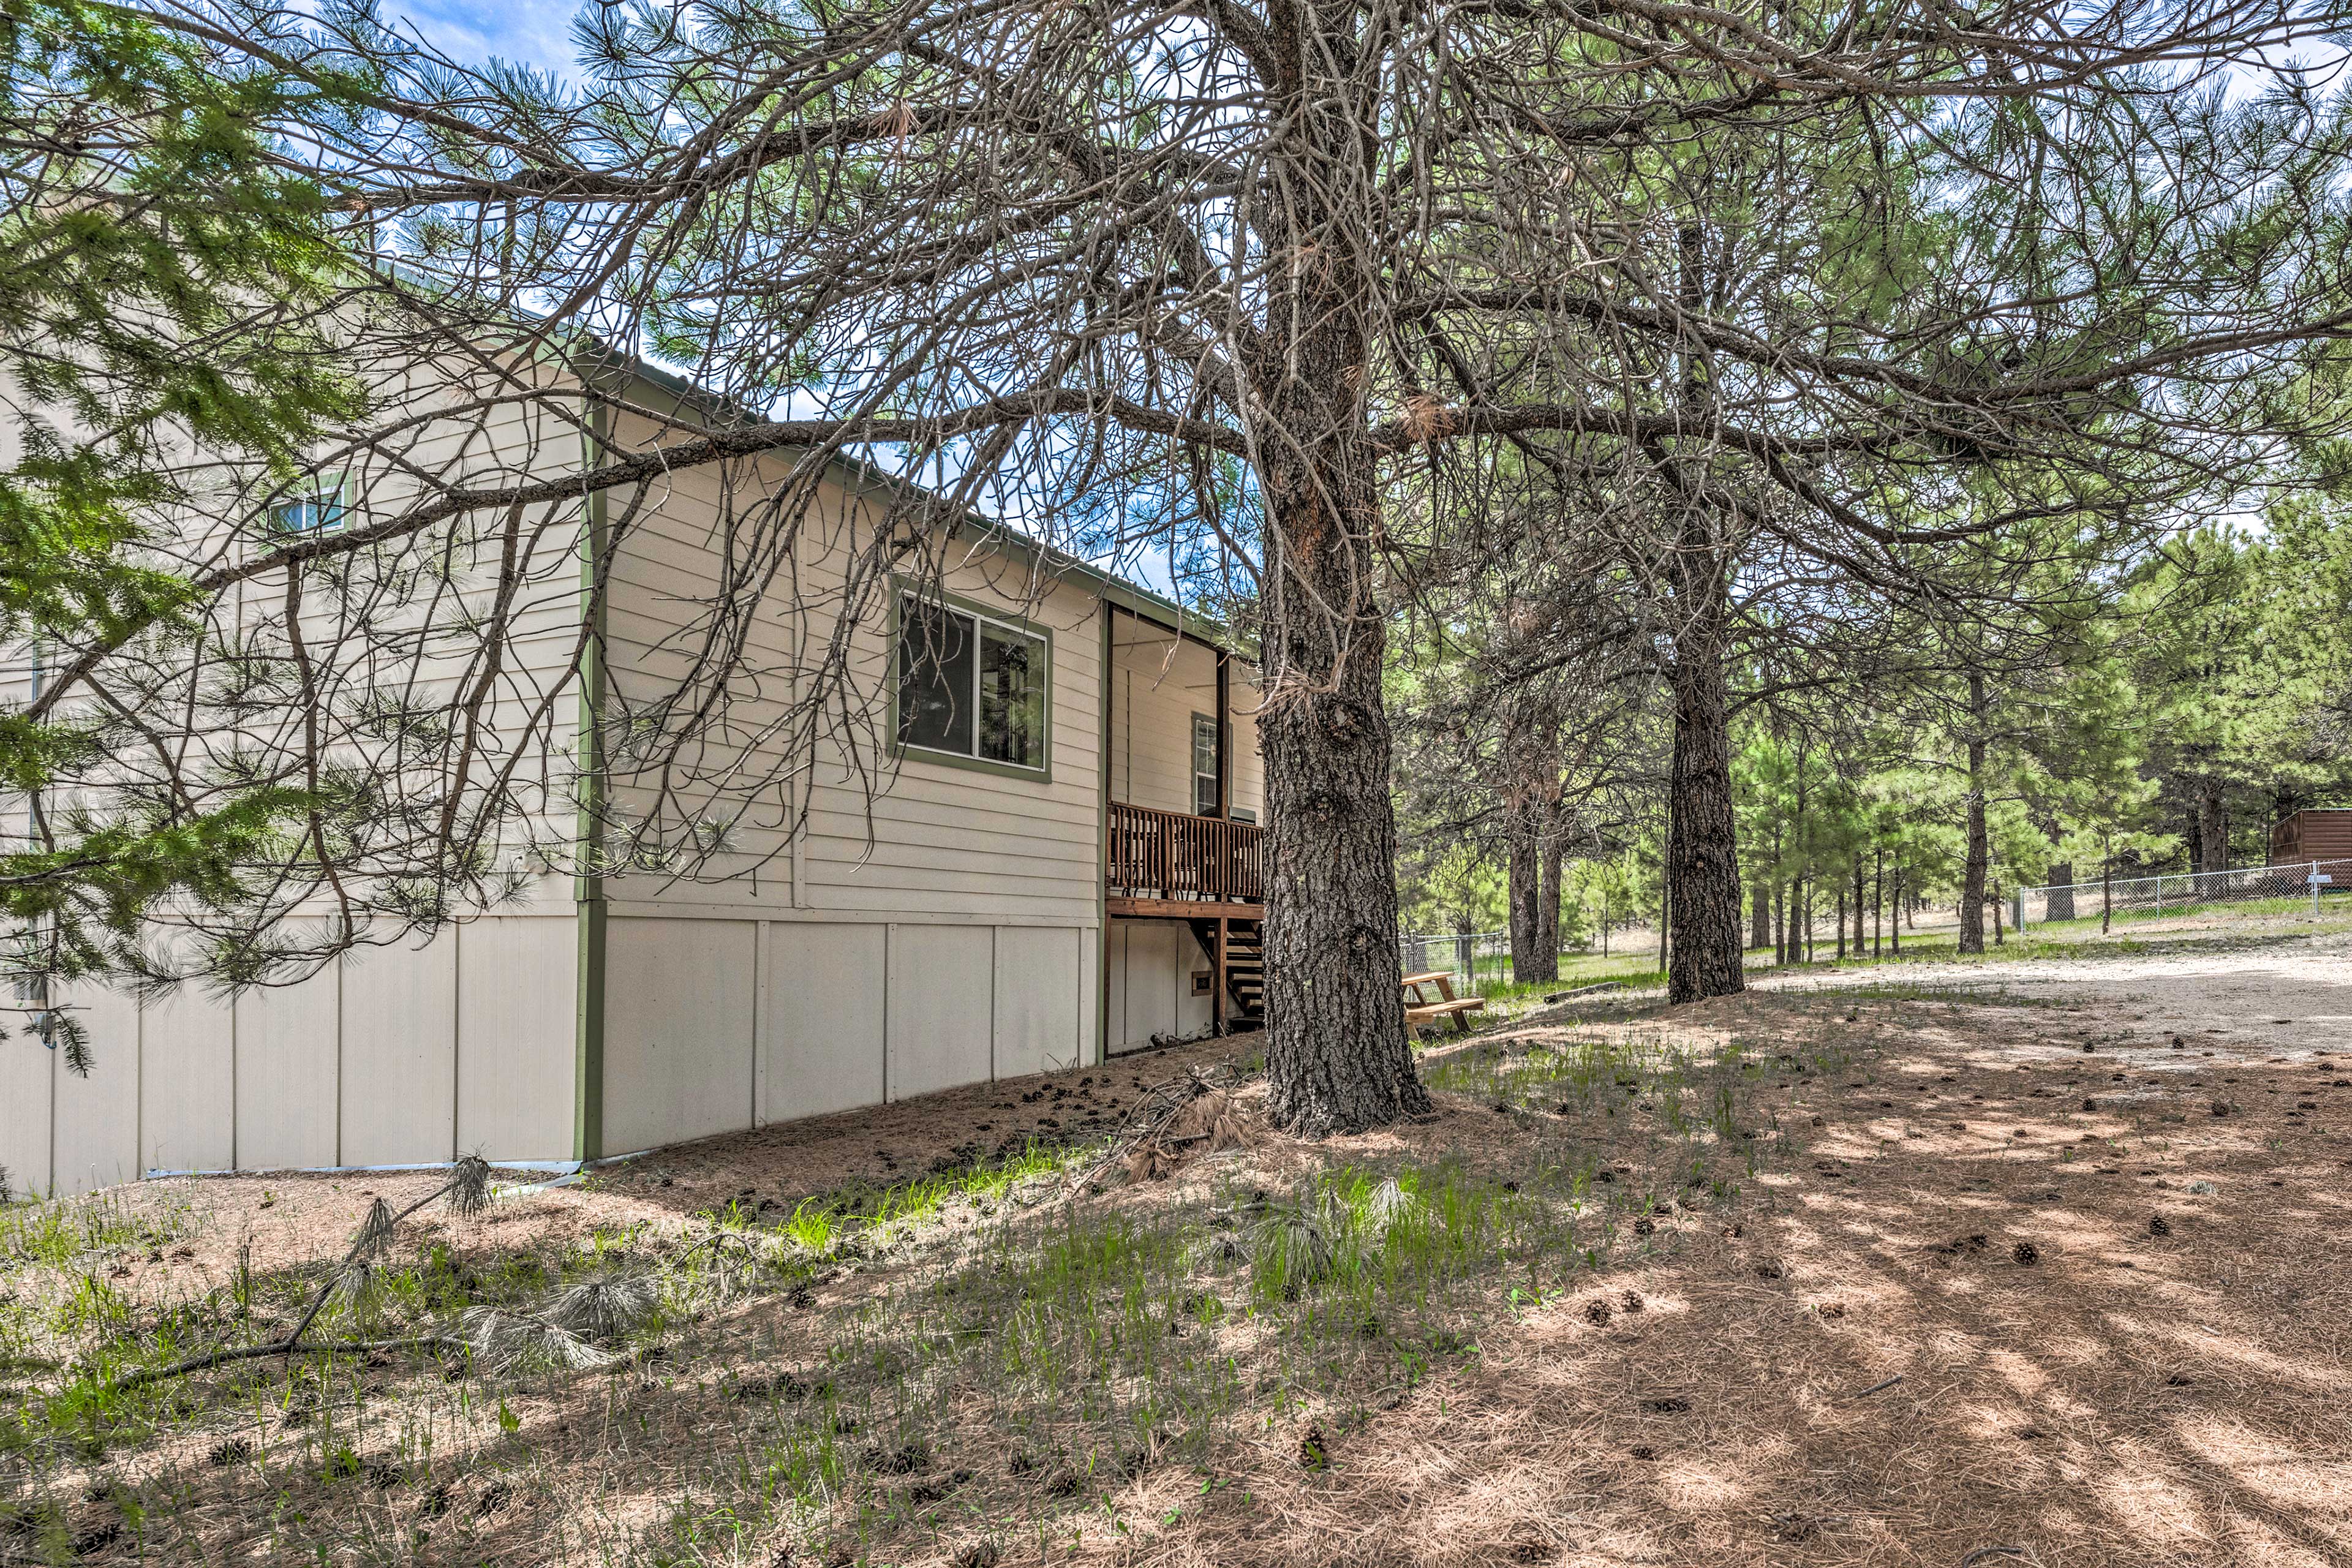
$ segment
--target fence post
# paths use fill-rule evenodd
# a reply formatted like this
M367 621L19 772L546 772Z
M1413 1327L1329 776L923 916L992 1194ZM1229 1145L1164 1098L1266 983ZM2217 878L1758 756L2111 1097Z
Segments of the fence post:
M2024 915L2024 889L2021 887L2012 889L2012 927L2021 936L2026 930Z
M2320 912L2320 900L2321 887L2319 867L2319 862L2315 859L2311 863L2309 875L2313 903L2312 914L2315 920L2318 919Z

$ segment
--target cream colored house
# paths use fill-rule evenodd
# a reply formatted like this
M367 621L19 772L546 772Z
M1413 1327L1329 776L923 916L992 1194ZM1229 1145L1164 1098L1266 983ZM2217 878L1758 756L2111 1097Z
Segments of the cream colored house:
M219 999L186 993L153 1005L103 992L74 996L101 1048L88 1079L24 1037L0 1043L0 1156L17 1189L72 1193L163 1172L379 1166L442 1162L466 1152L532 1164L588 1160L1084 1062L1255 1015L1263 794L1249 668L1173 603L978 523L959 539L941 596L909 586L851 630L862 669L890 686L898 742L856 757L819 747L790 765L799 830L746 825L729 847L746 872L689 880L636 872L540 876L515 900L421 944L355 952L304 983ZM595 612L572 578L526 610L546 623L527 646L569 659L583 614L600 614L611 681L654 689L669 675L678 619L715 577L711 534L724 509L717 470L684 469L642 497ZM792 563L803 591L751 630L779 646L831 634L826 587L835 546L807 545ZM877 514L884 479L842 464L829 470L822 536L845 551ZM502 432L501 471L550 472L589 457L577 437L522 422ZM544 831L572 832L575 767L549 785ZM677 437L625 422L607 432L608 452ZM667 378L642 372L638 400L688 395ZM551 776L569 767L578 730L546 746ZM945 653L917 660L906 651L915 627Z

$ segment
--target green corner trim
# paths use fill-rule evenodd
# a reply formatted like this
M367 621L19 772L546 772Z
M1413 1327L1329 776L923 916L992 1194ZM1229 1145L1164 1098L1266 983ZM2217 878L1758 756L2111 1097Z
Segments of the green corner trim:
M1093 1065L1100 1066L1108 1059L1110 955L1108 950L1110 921L1108 907L1108 879L1110 868L1108 831L1112 801L1110 762L1114 712L1114 607L1106 600L1097 601L1102 620L1099 665L1100 716L1097 751L1099 795L1097 842L1099 867L1096 879L1097 896L1097 1038Z
M587 631L579 671L578 740L581 763L576 848L581 868L575 879L575 918L578 934L576 974L573 1158L583 1162L602 1157L604 1051L607 912L603 886L602 817L605 780L601 747L602 661L608 615L602 583L609 541L604 491L599 490L587 499L582 548L582 610ZM602 454L607 415L601 405L593 410L590 430L583 436L583 463L592 468Z

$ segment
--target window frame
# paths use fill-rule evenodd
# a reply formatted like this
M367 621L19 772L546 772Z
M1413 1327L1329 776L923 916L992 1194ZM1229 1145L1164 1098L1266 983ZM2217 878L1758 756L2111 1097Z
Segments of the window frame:
M270 503L264 510L265 522L271 535L280 538L325 537L344 531L352 526L353 491L351 476L347 471L319 474L310 488ZM331 495L339 507L337 520L332 525L289 527L281 519L281 513L289 507L311 505L320 501Z
M1051 783L1053 756L1054 639L1051 630L1024 616L1005 614L961 595L942 593L913 579L894 575L891 580L887 678L889 683L887 754L899 763L915 761L1036 783ZM1045 657L1039 668L1041 708L1040 762L1034 765L1019 764L908 742L901 737L902 669L906 605L911 599L929 606L974 619L976 643L981 622L1043 646ZM975 646L972 735L975 752L981 742L977 688L981 661Z
M1213 714L1192 712L1188 738L1188 759L1192 816L1218 819L1217 797L1223 793L1223 759L1217 741L1220 727ZM1211 752L1211 770L1204 772L1198 766L1203 729L1207 731ZM1211 803L1205 810L1201 805L1201 788L1204 781L1210 784Z

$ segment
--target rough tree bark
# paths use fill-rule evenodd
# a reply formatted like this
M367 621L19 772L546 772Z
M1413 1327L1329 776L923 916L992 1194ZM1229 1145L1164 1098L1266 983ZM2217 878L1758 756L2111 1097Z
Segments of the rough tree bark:
M1556 981L1559 977L1559 924L1562 888L1563 855L1557 833L1545 837L1539 848L1540 888L1537 923L1538 949L1536 972L1522 977L1528 980Z
M1249 370L1268 521L1261 632L1270 688L1259 718L1269 819L1267 911L1265 931L1269 1109L1276 1124L1307 1137L1368 1129L1429 1110L1407 1043L1401 994L1390 765L1392 742L1381 692L1384 622L1373 591L1380 477L1364 398L1370 376L1373 282L1363 237L1331 197L1362 138L1347 95L1337 91L1306 37L1307 14L1288 12L1282 32L1286 134L1269 159L1284 195L1293 247L1272 284L1281 292Z
M2197 868L2207 873L2221 873L2230 868L2226 804L2222 780L2209 774L2200 780L2198 801L2198 837L2201 854Z
M1742 992L1744 963L1740 934L1741 896L1732 785L1727 664L1730 644L1730 565L1727 543L1717 536L1708 511L1695 504L1684 515L1678 544L1667 563L1667 578L1677 615L1669 679L1675 710L1668 806L1665 920L1674 931L1667 985L1669 1004ZM1679 229L1679 297L1684 309L1696 316L1705 295L1703 233L1697 225ZM1681 404L1693 416L1701 416L1706 399L1701 357L1686 346L1680 352Z
M1508 718L1511 731L1504 738L1509 772L1507 802L1509 931L1514 978L1522 984L1557 979L1557 859L1553 832L1559 795L1558 768L1551 728L1541 710L1516 704ZM1549 922L1546 914L1546 872L1552 878Z
M1507 872L1507 921L1514 979L1521 981L1534 979L1541 943L1539 847L1532 826L1515 821L1510 831Z
M2072 885L2074 879L2074 867L2072 861L2054 861L2048 868L2047 878L2051 887L2047 898L2047 909L2044 919L2051 921L2070 921L2076 918L2075 895Z
M1983 906L1989 865L1989 847L1985 799L1986 791L1985 682L1981 673L1971 671L1969 679L1970 721L1968 744L1967 839L1958 931L1958 951L1963 953L1982 953L1986 949Z
M1758 882L1749 891L1750 908L1748 947L1763 948L1770 942L1769 911L1769 894L1767 883Z
M1668 1001L1681 1003L1742 992L1741 903L1728 736L1728 683L1724 661L1727 639L1727 586L1710 540L1702 548L1676 553L1676 601L1686 617L1675 640L1675 658L1669 672L1675 711L1669 799L1668 879L1670 917L1675 934L1668 971Z
M1391 735L1381 692L1382 624L1370 591L1370 531L1377 504L1369 450L1356 461L1288 466L1274 475L1282 584L1267 597L1262 629L1267 649L1279 648L1286 681L1277 685L1259 716L1269 817L1269 880L1265 940L1270 1110L1277 1124L1306 1136L1365 1130L1429 1109L1406 1042L1399 975L1398 909L1393 875L1395 835L1389 789ZM1336 622L1322 606L1344 606L1346 618Z

